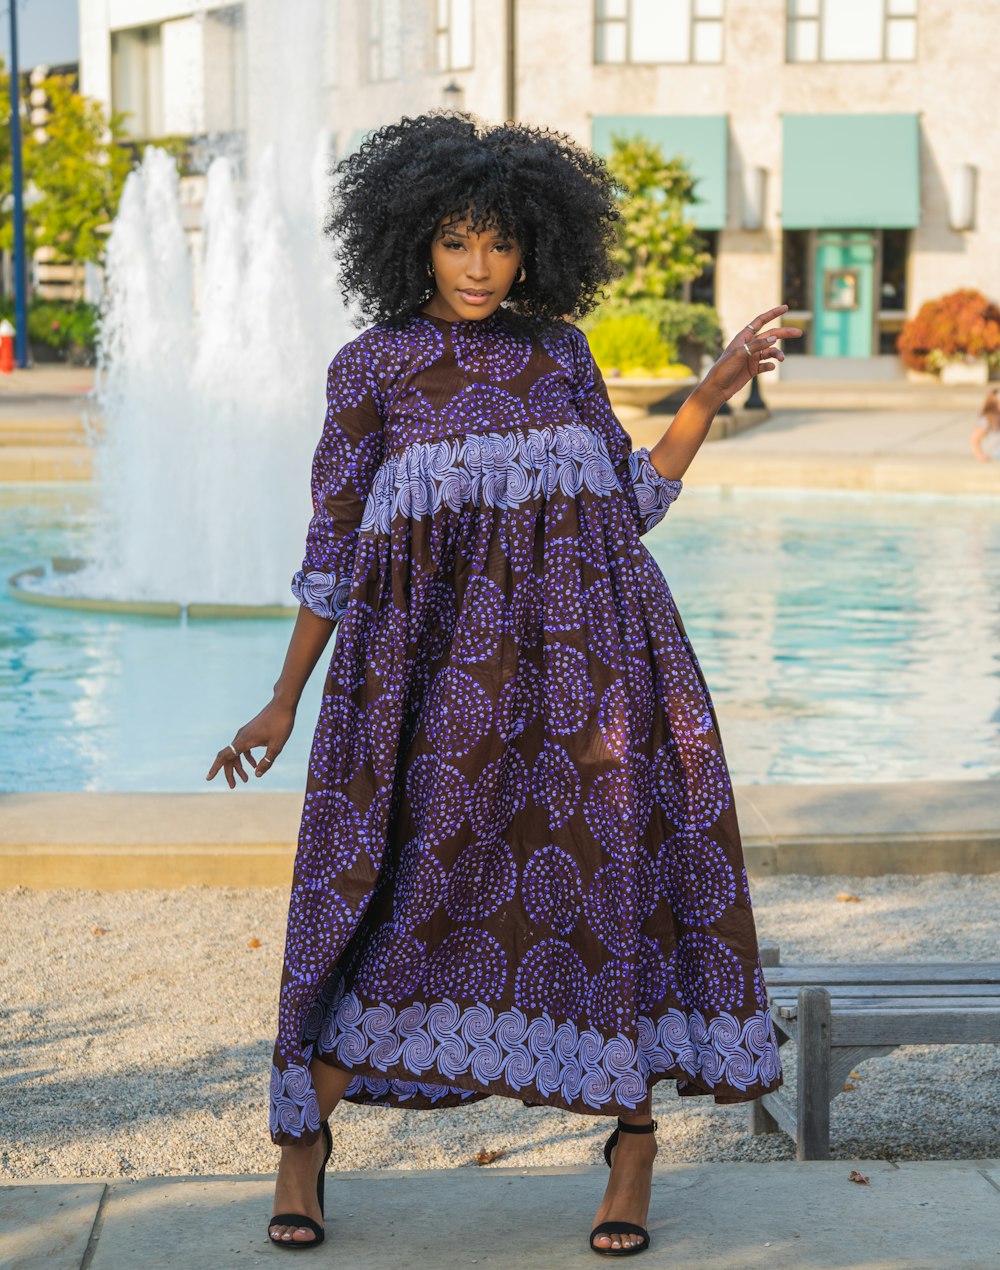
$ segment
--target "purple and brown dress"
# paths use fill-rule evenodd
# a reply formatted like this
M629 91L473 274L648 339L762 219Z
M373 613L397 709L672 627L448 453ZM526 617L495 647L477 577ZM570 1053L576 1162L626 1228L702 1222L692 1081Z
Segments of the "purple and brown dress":
M782 1083L730 780L713 704L667 583L641 538L663 518L682 485L661 475L617 420L583 330L566 321L531 339L513 332L501 309L485 318L453 321L419 313L399 323L376 323L343 345L328 369L326 418L312 467L313 517L292 591L302 604L338 624L311 751L291 892L271 1081L270 1131L278 1145L317 1138L320 1114L308 1064L314 1056L354 1073L343 1097L357 1103L420 1109L461 1106L495 1094L599 1116L633 1112L656 1081L674 1078L678 1092L726 1103L752 1100Z

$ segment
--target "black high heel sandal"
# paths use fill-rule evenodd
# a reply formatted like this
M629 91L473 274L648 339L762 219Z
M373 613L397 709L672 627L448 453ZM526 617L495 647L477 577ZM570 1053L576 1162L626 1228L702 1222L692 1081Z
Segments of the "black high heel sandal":
M597 1225L590 1233L590 1248L597 1254L607 1256L630 1256L644 1251L650 1246L650 1237L647 1229L638 1224L625 1221L608 1220ZM604 1145L604 1157L609 1169L612 1167L613 1155L619 1140L620 1132L637 1133L654 1133L658 1125L655 1119L648 1125L634 1125L623 1122L619 1117L617 1125ZM594 1239L601 1234L612 1235L619 1232L639 1235L645 1242L627 1247L613 1248L596 1247Z
M305 1249L314 1247L322 1243L325 1238L324 1226L313 1219L299 1213L283 1213L272 1216L268 1224L268 1238L271 1243L282 1248L293 1249ZM321 1125L327 1144L323 1163L317 1178L317 1197L322 1216L324 1213L325 1173L326 1166L332 1152L332 1135L328 1120L324 1120ZM274 1238L270 1235L271 1229L279 1225L284 1225L307 1228L312 1231L315 1237L310 1241L300 1241L292 1239Z

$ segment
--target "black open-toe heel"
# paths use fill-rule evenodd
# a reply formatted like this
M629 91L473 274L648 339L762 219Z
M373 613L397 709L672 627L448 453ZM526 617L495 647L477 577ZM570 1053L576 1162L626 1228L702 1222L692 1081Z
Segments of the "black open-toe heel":
M325 1237L324 1225L302 1214L294 1213L283 1213L272 1216L268 1224L268 1237L271 1243L282 1248L295 1249L302 1249L314 1247L323 1242ZM326 1140L326 1152L317 1180L317 1197L322 1216L324 1213L325 1183L325 1168L332 1152L332 1133L327 1119L320 1124ZM270 1236L271 1229L280 1225L286 1225L306 1228L312 1231L315 1237L309 1241L277 1239Z
M607 1256L630 1256L644 1251L650 1246L650 1237L647 1229L636 1223L608 1220L597 1225L590 1233L590 1247L597 1254ZM604 1158L610 1170L612 1166L613 1154L619 1140L620 1132L637 1133L653 1133L657 1127L657 1121L652 1119L649 1125L634 1125L623 1122L619 1117L617 1126L604 1144ZM612 1235L619 1232L639 1235L645 1242L627 1247L615 1248L597 1247L594 1242L595 1238L603 1234Z

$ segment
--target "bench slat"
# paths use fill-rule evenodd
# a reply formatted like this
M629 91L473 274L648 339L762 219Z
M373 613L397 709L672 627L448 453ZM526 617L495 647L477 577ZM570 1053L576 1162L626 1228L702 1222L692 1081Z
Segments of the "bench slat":
M825 987L832 997L839 999L862 998L877 998L880 994L887 997L920 999L926 997L932 997L952 1000L959 1006L963 1000L979 997L1000 1001L1000 984L950 984L937 982L913 984L824 984L808 985ZM769 980L768 985L769 994L783 999L796 996L798 987L807 985L775 983Z
M837 1045L862 1045L993 1044L1000 1043L1000 1012L993 1010L970 1010L960 1014L915 1009L894 1011L888 1015L870 1011L846 1011L835 1014L831 1028L831 1043Z
M959 1016L970 1010L994 1011L1000 1015L1000 996L988 996L956 999L948 997L899 997L895 996L843 997L836 993L830 993L831 1009L839 1013L849 1010L911 1011L915 1009L953 1013ZM777 993L770 996L773 1005L782 1010L797 1008L797 995Z
M765 967L765 979L768 985L786 985L790 984L826 986L837 984L861 984L942 983L969 984L1000 983L1000 962L912 962L908 963L806 963Z

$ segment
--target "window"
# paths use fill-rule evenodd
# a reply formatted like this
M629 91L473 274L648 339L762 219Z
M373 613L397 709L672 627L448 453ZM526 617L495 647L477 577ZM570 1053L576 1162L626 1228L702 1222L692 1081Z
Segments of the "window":
M723 0L596 0L595 17L595 61L599 63L721 63L723 59Z
M782 288L780 301L788 305L790 313L809 313L811 309L810 269L809 265L811 233L807 230L785 230L782 236L783 255L782 264ZM801 326L806 330L805 338L788 340L783 346L786 355L806 354L810 340L808 319L799 319L794 323Z
M237 131L245 128L246 103L247 97L244 10L241 4L205 12L203 27L205 78L204 130L208 133Z
M702 240L701 247L711 255L712 259L700 275L687 284L685 299L689 302L714 306L716 301L716 261L718 253L718 231L712 230L699 231Z
M787 19L787 60L791 62L894 61L913 61L916 56L916 0L788 0Z
M470 70L473 65L472 0L436 0L436 26L435 35L437 66L438 71Z
M368 5L369 21L369 45L368 52L369 78L373 81L399 79L401 71L401 0L371 0Z
M906 276L909 240L909 230L887 230L882 232L881 275L879 308L884 311L904 312L907 306L906 285Z
M125 113L124 130L129 137L142 139L160 136L164 134L164 97L161 25L153 25L111 32L111 47L112 109Z

